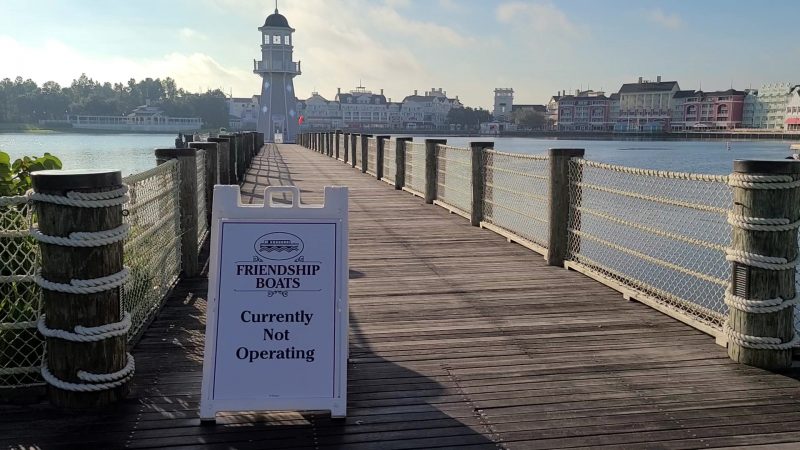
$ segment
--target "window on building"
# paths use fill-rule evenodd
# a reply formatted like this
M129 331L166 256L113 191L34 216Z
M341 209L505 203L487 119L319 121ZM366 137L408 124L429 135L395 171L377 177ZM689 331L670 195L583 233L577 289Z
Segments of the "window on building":
M281 36L279 35L273 35L272 39L272 43L275 44L280 44L281 42Z

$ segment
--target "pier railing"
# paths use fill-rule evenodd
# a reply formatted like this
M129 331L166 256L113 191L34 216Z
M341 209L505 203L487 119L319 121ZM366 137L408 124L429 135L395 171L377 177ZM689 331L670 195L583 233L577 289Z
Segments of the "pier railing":
M198 276L203 263L198 260L199 250L208 238L213 184L237 184L244 181L244 169L263 145L263 135L258 133L237 133L211 139L207 142L191 142L189 148L156 150L158 165L152 169L123 178L122 182L127 187L127 200L121 205L123 226L129 229L123 241L122 256L128 274L119 290L120 325L130 322L124 337L129 347L137 343L179 279ZM0 399L18 395L18 389L43 387L42 362L47 360L49 340L58 338L43 336L39 329L44 307L41 300L43 290L36 279L43 265L41 247L31 235L38 223L48 211L36 213L36 202L27 196L0 197L0 345ZM98 318L89 316L83 318L79 324L97 323ZM118 359L120 355L96 355L97 360ZM95 352L99 347L89 347Z
M715 337L734 360L767 368L787 367L794 348L800 343L799 274L796 269L798 230L800 218L800 162L737 163L735 174L725 176L646 170L584 160L582 149L553 149L546 155L514 154L494 150L491 143L474 142L467 148L449 147L443 139L412 142L411 138L386 139L374 165L383 169L368 171L382 180L469 219L473 225L484 227L543 255L548 263L579 271L621 292L626 299L639 301ZM301 135L301 144L309 141Z

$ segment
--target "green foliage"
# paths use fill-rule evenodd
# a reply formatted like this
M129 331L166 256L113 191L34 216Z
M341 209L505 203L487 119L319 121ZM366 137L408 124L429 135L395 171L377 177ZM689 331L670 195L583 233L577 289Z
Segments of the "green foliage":
M63 167L60 159L49 153L45 153L42 157L34 157L26 156L16 160L12 163L10 157L7 153L0 151L0 196L6 196L23 195L31 186L31 173L36 171L45 170L59 170Z
M489 121L490 115L488 111L480 108L474 109L470 107L464 108L452 108L447 115L447 122L450 124L462 125L463 127L477 129L480 127L480 123Z
M124 115L148 101L153 105L163 108L169 115L184 117L201 117L207 127L216 128L228 125L228 110L224 93L219 90L210 90L204 93L191 93L177 87L175 80L171 78L159 79L148 78L138 81L131 79L126 83L113 83L96 81L83 74L65 88L53 81L49 81L40 86L30 79L24 80L21 76L13 80L7 78L0 81L0 123L30 123L45 119L64 119L66 114L105 115Z
M522 128L527 129L541 129L547 122L545 114L537 111L527 110L523 109L514 112L513 119L516 124Z

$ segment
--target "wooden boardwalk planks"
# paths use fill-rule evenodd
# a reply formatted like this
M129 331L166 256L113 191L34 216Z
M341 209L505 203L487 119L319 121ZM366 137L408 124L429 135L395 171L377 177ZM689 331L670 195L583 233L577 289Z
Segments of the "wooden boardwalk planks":
M66 448L335 448L358 449L424 448L684 448L782 445L784 449L800 447L800 386L793 374L779 375L732 363L713 339L639 303L624 301L618 293L576 272L546 266L542 257L489 231L471 227L465 219L383 183L336 160L295 146L268 147L255 159L241 191L244 202L259 202L266 185L298 185L306 203L320 203L325 185L348 185L351 197L351 346L349 419L340 424L322 415L290 413L246 413L225 415L217 426L200 427L197 412L202 362L206 279L183 280L135 350L137 373L130 399L99 413L63 413L46 406L0 406L0 444L12 447Z

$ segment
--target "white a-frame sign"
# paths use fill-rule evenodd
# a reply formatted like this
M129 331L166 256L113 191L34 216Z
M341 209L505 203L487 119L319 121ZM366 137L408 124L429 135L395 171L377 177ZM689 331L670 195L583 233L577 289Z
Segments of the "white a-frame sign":
M300 191L295 187L266 187L264 205L241 205L239 186L216 186L214 191L206 332L200 416L203 421L213 421L218 411L330 410L333 417L345 417L346 401L348 337L348 193L345 187L326 187L323 206L300 206ZM287 204L274 203L273 195L282 195Z

